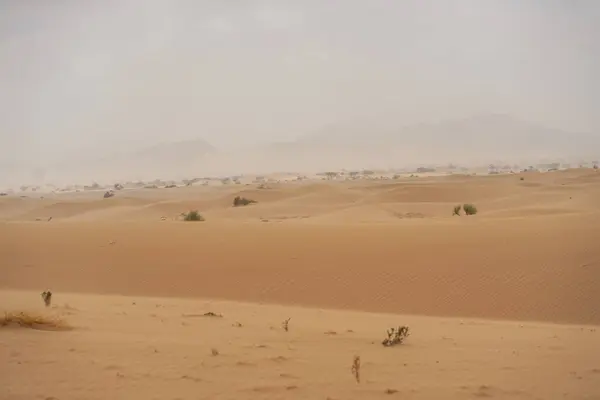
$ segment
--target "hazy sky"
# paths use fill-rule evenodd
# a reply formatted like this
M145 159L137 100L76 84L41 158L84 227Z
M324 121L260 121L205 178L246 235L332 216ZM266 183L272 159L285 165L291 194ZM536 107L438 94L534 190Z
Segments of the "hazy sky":
M220 148L291 139L331 124L375 115L401 125L493 112L505 113L569 130L600 131L600 1L590 0L327 0L267 1L235 0L70 0L0 0L0 156L9 160L45 162L75 150L94 148L100 152L116 147L130 148L163 141L201 137Z

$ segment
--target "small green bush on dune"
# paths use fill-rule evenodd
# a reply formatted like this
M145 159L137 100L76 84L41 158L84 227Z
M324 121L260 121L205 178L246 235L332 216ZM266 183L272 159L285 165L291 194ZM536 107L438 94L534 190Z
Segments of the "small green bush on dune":
M187 213L183 213L183 220L186 221L205 221L204 217L196 210L192 210Z
M477 214L478 211L476 207L472 204L464 204L463 207L463 209L466 215L473 215Z
M236 196L233 201L233 206L235 207L244 206L248 206L246 205L257 203L257 201L251 199L243 198L245 197Z

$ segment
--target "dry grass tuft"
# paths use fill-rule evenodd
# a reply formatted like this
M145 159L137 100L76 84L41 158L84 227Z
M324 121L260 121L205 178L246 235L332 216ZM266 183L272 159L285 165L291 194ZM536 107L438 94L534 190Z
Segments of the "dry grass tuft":
M41 296L42 298L46 307L48 307L51 305L52 293L52 292L48 290L43 292L42 291Z
M0 317L0 327L21 327L39 330L69 330L73 328L59 317L46 316L37 314L33 314L25 312L5 312L3 317Z
M211 311L212 312L207 312L203 314L182 314L182 317L187 318L207 317L214 318L223 318L223 315L221 314L215 313Z

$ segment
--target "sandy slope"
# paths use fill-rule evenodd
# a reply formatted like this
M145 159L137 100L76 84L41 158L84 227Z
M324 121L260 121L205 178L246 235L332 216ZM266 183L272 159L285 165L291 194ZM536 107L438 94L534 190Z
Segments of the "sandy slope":
M588 170L525 175L523 182L516 176L424 178L403 181L280 184L264 191L252 186L178 188L119 192L115 198L103 200L99 192L29 198L11 197L0 199L0 256L3 261L1 287L39 290L48 286L57 292L69 291L181 297L208 297L238 300L430 315L513 319L600 324L600 249L597 238L600 222L600 173ZM452 205L466 201L474 202L481 211L476 217L451 217ZM201 223L187 223L174 220L181 211L199 208L208 220ZM238 208L231 207L232 196L240 194L260 201L256 205Z
M592 349L600 349L600 332L592 327L433 318L243 304L216 301L62 294L55 296L55 308L44 312L38 292L17 292L1 291L0 308L30 310L63 316L75 329L64 332L38 331L21 328L0 328L0 398L13 400L42 399L358 399L370 398L450 399L487 398L511 399L600 399L600 361ZM405 343L393 348L385 348L380 344L386 329L397 324L408 324L413 332ZM354 355L361 356L361 383L355 381L350 369ZM223 318L202 317L205 312L222 313ZM290 317L289 332L282 330L281 321ZM212 348L220 353L213 357Z
M600 227L600 174L589 170L519 175L431 177L396 181L269 184L270 189L242 185L120 191L115 198L103 199L101 192L0 197L0 304L4 310L40 307L39 291L51 287L59 307L51 312L64 313L77 328L69 333L3 329L0 333L0 383L11 390L0 398L22 399L54 397L60 399L111 398L328 398L336 399L385 397L387 388L406 398L600 398L600 366L592 357L600 339L593 326L600 325L600 250L597 237ZM415 332L405 347L384 350L379 343L386 328L399 323L408 323ZM471 217L451 217L453 204L475 202L481 213ZM349 370L353 354L363 356L364 379L360 386L353 382ZM176 220L180 212L199 208L207 221L191 223ZM222 321L183 317L210 309L227 315ZM236 194L259 200L257 205L235 208L230 203ZM181 299L188 297L280 305L249 305ZM356 313L360 310L435 317L397 317ZM295 323L287 335L279 329L279 322L290 315ZM321 311L293 308L298 305L347 311ZM210 347L217 347L222 355L210 357ZM233 321L243 322L244 328L232 328ZM333 329L338 335L323 335Z

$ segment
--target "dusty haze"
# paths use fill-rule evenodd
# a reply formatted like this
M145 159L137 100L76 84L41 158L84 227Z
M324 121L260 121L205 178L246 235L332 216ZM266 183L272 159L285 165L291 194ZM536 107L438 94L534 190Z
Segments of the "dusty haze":
M600 2L591 0L445 0L161 1L156 0L4 1L0 6L0 400L297 399L600 399L600 278L600 168L600 82ZM408 325L411 335L394 347L381 346L389 329ZM350 371L354 357L360 357L360 378ZM51 305L39 296L52 290Z
M594 22L600 19L600 5L593 1L380 1L264 1L230 2L188 1L149 1L114 1L2 2L0 9L0 152L0 180L6 185L52 182L168 177L323 168L391 167L438 161L485 163L498 159L510 161L567 157L595 157L589 150L599 143L600 117L592 108L599 99L600 41ZM191 140L195 143L164 151L164 158L140 160L134 155L159 146ZM188 161L181 162L180 152L190 146ZM535 133L523 143L519 138L534 129ZM498 139L504 134L514 134L510 139ZM428 140L416 140L424 132ZM475 145L463 146L475 137Z

